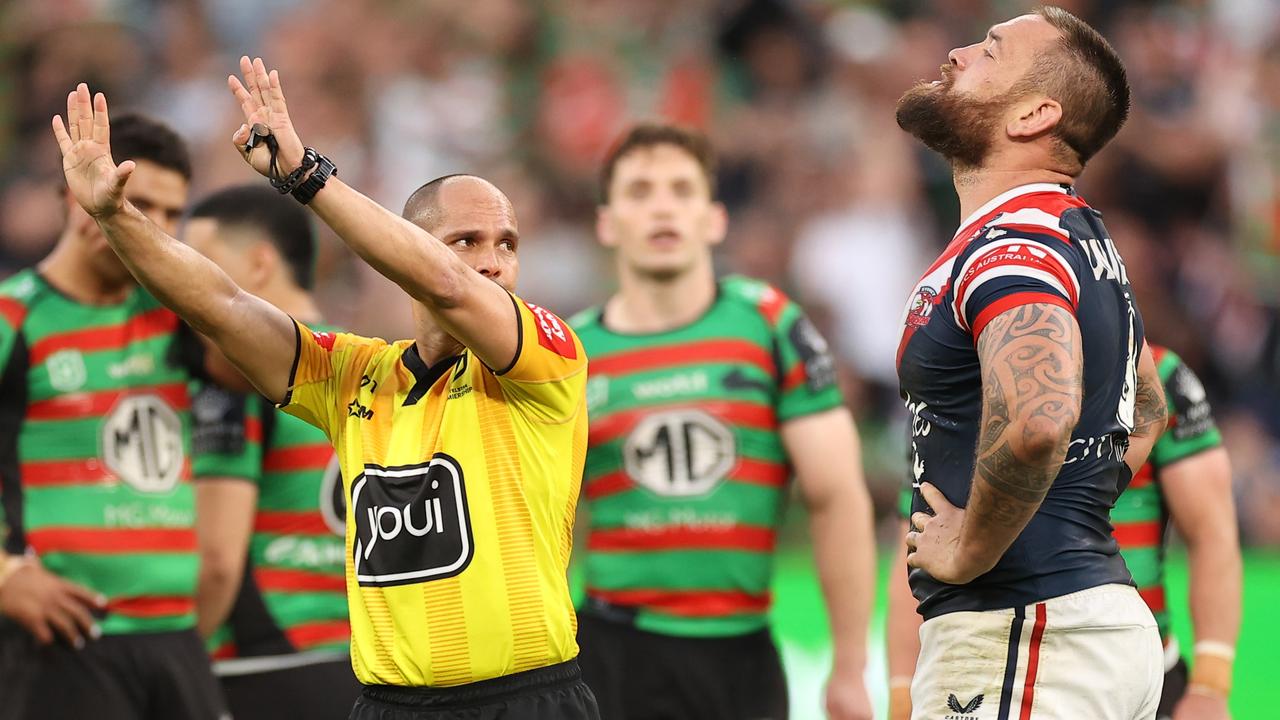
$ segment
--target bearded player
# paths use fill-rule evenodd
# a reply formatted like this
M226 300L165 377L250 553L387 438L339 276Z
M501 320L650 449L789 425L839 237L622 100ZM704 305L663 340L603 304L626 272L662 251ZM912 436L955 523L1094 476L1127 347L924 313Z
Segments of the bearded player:
M786 682L767 619L777 533L793 478L808 509L815 557L831 622L835 657L824 701L830 717L840 720L871 717L862 675L874 566L869 500L861 477L856 431L835 382L833 362L822 339L796 304L766 284L743 277L715 278L711 249L725 238L725 209L714 200L715 168L710 142L699 133L665 124L641 124L625 134L604 162L597 230L600 241L616 253L619 291L600 308L582 313L574 323L592 359L588 396L591 424L584 490L588 513L587 594L580 625L584 675L601 702L603 716L618 720L647 718L780 719L787 714Z
M1198 377L1172 350L1151 345L1167 398L1169 422L1144 465L1117 501L1112 511L1115 538L1139 591L1156 618L1164 647L1165 673L1158 718L1178 720L1227 719L1236 636L1239 628L1242 568L1231 486L1231 466ZM909 718L911 706L908 691L919 649L919 621L905 576L895 576L890 583L887 639L890 674L890 720ZM1171 628L1165 588L1165 555L1170 521L1186 543L1189 566L1188 590L1195 640L1190 672ZM903 491L904 517L910 512L911 490Z
M951 162L964 220L945 251L924 274L907 304L898 360L901 390L912 420L913 527L906 539L910 586L922 617L920 659L911 689L913 717L1038 718L1072 717L1123 720L1155 717L1164 665L1156 622L1137 591L1111 534L1110 508L1148 454L1166 418L1163 394L1124 267L1100 218L1071 187L1089 159L1115 135L1128 115L1129 93L1124 66L1107 42L1091 27L1059 8L1047 7L992 27L983 41L951 51L940 81L922 83L903 95L896 112L899 125Z

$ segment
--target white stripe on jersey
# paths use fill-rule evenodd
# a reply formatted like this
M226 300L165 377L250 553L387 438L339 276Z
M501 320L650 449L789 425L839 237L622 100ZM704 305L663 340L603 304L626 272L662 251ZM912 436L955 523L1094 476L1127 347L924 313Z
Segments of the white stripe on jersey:
M963 231L983 216L1017 197L1028 194L1049 192L1061 194L1067 194L1067 190L1063 186L1052 183L1033 183L1013 188L997 196L989 201L972 213L961 222L954 237L958 237Z

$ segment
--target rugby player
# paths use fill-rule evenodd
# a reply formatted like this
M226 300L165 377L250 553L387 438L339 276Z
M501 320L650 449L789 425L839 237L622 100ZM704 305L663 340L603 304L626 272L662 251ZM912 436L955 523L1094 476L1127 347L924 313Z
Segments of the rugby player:
M856 429L835 382L834 364L825 342L797 305L765 283L742 277L715 278L711 250L726 237L726 211L715 199L715 163L710 143L702 134L667 124L641 124L626 132L603 163L597 231L601 243L615 251L619 291L601 307L586 311L572 321L592 359L588 393L591 421L584 490L588 516L585 604L579 609L583 672L608 718L786 718L787 684L768 625L774 549L794 477L809 514L814 554L831 624L835 656L824 700L831 719L872 717L863 679L866 631L874 581L874 541L869 500L862 476Z
M218 718L224 703L195 628L194 598L198 563L188 441L188 367L177 350L179 319L136 283L108 245L98 226L68 192L66 222L54 250L36 268L24 270L0 284L0 500L6 532L0 571L0 645L8 646L0 675L4 717L137 719ZM117 156L134 166L134 178L122 195L141 217L167 233L175 230L186 202L192 167L184 144L171 129L148 118L129 116L118 119Z
M345 517L341 483L333 448L320 430L277 410L257 393L243 394L213 383L203 383L193 391L193 471L196 482L197 530L201 561L197 597L197 627L209 644L230 711L237 720L286 717L345 718L360 691L351 669L343 549ZM320 332L339 331L325 324L311 292L315 257L315 238L305 208L269 188L254 184L223 189L196 203L183 226L181 239L215 262L235 283Z
M1164 663L1156 622L1135 588L1110 532L1109 509L1149 453L1167 416L1163 394L1124 265L1098 215L1071 187L1089 159L1116 134L1128 113L1129 93L1124 67L1108 43L1092 28L1064 10L1048 7L994 26L982 41L951 51L940 81L921 83L904 94L897 107L898 124L950 161L964 219L950 244L919 281L905 308L898 363L902 395L911 414L914 493L907 556L910 583L922 617L920 658L911 689L913 717L1084 717L1115 720L1155 717Z
M470 175L433 180L410 196L401 219L338 180L331 161L304 147L294 130L277 74L258 60L241 59L243 78L227 78L246 118L232 139L253 168L311 208L363 259L405 289L413 301L416 338L393 343L346 334L316 332L235 285L214 263L165 234L121 197L134 165L111 160L106 98L79 85L66 122L53 119L69 185L136 277L217 345L266 398L324 431L337 450L345 487L348 597L352 623L352 665L364 687L352 718L597 718L598 711L576 665L575 621L566 576L586 435L585 394L586 357L574 333L554 315L511 294L518 271L519 232L510 202L493 185Z
M1112 509L1113 533L1140 593L1158 622L1165 653L1163 689L1157 718L1229 718L1227 703L1231 681L1235 641L1240 622L1241 562L1231 485L1230 464L1199 379L1172 350L1151 345L1167 400L1168 427L1157 441L1148 462L1141 468ZM891 683L890 719L910 717L910 696L900 689L911 680L918 651L919 616L914 613L905 576L896 576L891 580L887 637ZM1190 564L1189 594L1196 641L1191 676L1170 628L1165 583L1166 531L1171 520L1185 540ZM905 511L909 513L911 491L903 492Z

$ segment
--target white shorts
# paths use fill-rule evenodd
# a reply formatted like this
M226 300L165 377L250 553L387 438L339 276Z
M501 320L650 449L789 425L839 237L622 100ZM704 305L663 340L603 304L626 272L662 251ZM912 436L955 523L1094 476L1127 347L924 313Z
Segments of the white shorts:
M1023 607L991 611L950 613L926 621L920 628L921 649L911 689L913 720L1147 720L1154 719L1161 693L1164 668L1163 650L1153 615L1132 586L1113 584L1092 588Z

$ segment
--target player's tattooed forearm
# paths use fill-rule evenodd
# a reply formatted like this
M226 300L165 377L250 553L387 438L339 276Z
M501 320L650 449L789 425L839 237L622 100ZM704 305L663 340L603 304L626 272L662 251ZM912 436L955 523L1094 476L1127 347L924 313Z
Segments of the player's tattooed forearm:
M1139 372L1135 391L1134 433L1145 437L1158 434L1162 431L1167 421L1167 410L1166 403L1161 386L1157 383L1150 382L1143 374Z
M1012 309L992 319L979 338L978 350L982 365L984 405L976 457L977 480L975 494L981 485L990 486L988 511L993 522L1023 523L1042 499L1058 473L1080 413L1083 373L1079 332L1069 311L1053 305L1033 304Z

